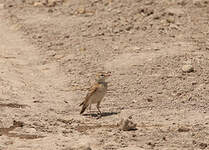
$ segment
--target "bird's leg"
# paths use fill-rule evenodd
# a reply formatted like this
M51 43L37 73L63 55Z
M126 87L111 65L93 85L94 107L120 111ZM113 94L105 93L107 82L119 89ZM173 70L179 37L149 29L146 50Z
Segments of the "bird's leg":
M98 105L96 106L98 110L100 115L102 114L99 108L100 108L100 102L96 104Z
M91 114L91 103L89 106L89 111Z

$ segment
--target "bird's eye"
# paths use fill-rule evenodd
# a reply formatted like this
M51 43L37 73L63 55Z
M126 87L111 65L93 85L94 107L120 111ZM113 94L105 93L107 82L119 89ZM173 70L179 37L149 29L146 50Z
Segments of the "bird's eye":
M101 74L102 77L105 77L103 76L105 75Z

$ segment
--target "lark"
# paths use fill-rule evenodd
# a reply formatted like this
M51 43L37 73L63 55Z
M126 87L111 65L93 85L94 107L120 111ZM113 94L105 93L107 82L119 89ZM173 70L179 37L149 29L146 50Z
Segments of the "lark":
M91 104L96 104L97 109L100 115L101 115L100 106L100 104L104 97L107 91L107 82L105 80L112 74L109 72L100 72L97 76L96 81L92 86L88 92L86 98L85 96L85 100L79 105L83 107L82 108L80 112L80 115L81 113L82 115L88 106L91 110Z

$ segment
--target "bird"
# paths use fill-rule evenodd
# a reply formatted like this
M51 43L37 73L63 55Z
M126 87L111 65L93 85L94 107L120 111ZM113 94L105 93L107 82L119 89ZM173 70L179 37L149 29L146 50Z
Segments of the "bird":
M97 109L100 115L102 114L100 110L100 104L105 95L107 91L107 82L105 81L110 75L111 77L111 72L99 72L97 75L96 82L92 85L87 94L84 100L79 106L82 106L82 108L80 112L80 114L83 114L88 106L89 106L90 110L91 108L91 104L96 104Z

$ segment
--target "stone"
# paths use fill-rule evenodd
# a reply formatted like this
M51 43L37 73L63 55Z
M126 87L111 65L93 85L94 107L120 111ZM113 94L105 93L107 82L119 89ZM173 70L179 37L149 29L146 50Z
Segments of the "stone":
M26 128L25 131L26 133L31 134L35 134L36 133L36 129L34 128Z
M82 146L76 149L77 150L92 150L90 146Z
M168 8L166 11L168 15L172 16L176 16L180 17L184 15L185 14L182 8Z
M136 146L129 146L127 147L117 149L119 150L144 150L146 149Z
M64 150L91 150L93 149L89 146L79 146L74 148L70 147L63 149Z
M78 13L81 14L85 14L86 13L86 9L83 7L82 7L78 9Z
M3 9L4 9L4 4L0 4L0 10Z
M182 67L182 71L185 72L189 73L194 71L194 67L191 65L183 65Z
M41 2L34 2L33 6L34 5L36 7L44 6L45 5Z
M175 19L174 16L170 16L165 20L169 23L173 23L171 24L175 23Z
M57 3L56 0L48 0L47 6L49 7L53 7L56 6Z
M207 5L207 1L205 0L193 0L193 4L198 7L202 7L206 5Z
M183 127L180 127L178 128L178 132L189 132L191 130L189 128L185 127L181 126Z
M203 149L207 148L208 144L206 143L200 143L199 145L200 149Z
M124 131L136 130L136 126L137 124L132 122L131 120L127 119L122 119L119 124L120 125L120 129L122 129Z

